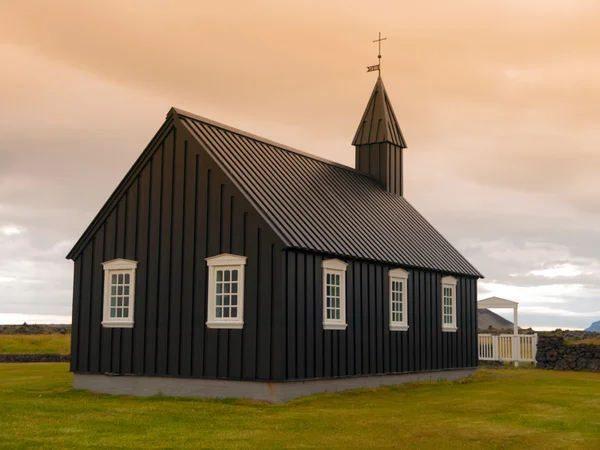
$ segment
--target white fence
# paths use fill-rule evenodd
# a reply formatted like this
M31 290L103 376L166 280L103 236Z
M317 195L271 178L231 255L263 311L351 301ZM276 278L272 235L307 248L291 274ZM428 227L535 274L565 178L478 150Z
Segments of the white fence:
M479 359L493 361L510 361L535 362L535 358L537 349L537 334L529 335L501 335L479 334L478 339Z

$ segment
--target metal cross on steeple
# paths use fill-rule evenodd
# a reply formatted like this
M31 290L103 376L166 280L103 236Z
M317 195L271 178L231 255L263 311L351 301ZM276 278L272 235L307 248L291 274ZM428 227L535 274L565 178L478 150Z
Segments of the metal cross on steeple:
M376 70L380 72L381 72L381 66L380 68L381 62L381 56L382 58L381 51L381 43L382 41L388 39L386 38L382 38L381 36L381 32L379 32L379 37L378 39L373 41L374 43L377 42L378 44L378 54L379 64L372 66L368 66L367 68L367 72L375 71Z

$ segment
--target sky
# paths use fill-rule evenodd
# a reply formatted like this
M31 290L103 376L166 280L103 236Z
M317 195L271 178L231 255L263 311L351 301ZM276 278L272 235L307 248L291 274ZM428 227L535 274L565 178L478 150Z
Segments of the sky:
M377 32L383 32L382 76L407 143L405 154L405 197L486 277L479 281L479 299L497 296L520 302L519 325L541 328L583 328L600 318L600 57L600 2L592 0L533 0L315 1L224 1L218 2L172 1L0 1L0 323L70 323L73 264L65 256L160 126L172 105L346 165L354 166L353 137L377 76L365 68L377 63Z

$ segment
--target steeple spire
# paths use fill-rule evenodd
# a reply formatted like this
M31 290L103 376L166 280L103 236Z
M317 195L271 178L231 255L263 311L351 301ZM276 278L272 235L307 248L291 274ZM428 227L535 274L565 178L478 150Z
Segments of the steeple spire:
M387 142L395 145L401 148L406 148L407 146L403 136L383 83L381 76L379 76L376 83L352 143L354 146Z
M368 103L359 125L352 143L356 148L356 169L374 178L390 193L403 196L403 149L407 147L381 77L380 65L368 67L368 71L379 70L379 75Z

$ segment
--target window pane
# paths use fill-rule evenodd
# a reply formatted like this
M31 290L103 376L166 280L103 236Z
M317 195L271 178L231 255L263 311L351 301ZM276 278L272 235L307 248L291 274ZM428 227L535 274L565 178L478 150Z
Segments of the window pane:
M224 298L223 306L224 304L224 306L228 306L229 304L230 297L229 295L225 295Z
M231 308L231 317L232 317L236 318L237 316L237 309L238 308L235 307Z
M223 312L224 314L222 315L226 318L230 317L229 316L229 308L223 308Z
M237 306L237 295L232 295L231 298L231 304L235 306L236 304Z
M338 319L339 321L340 317L340 311L339 308L336 312L336 319Z
M217 318L221 318L222 316L222 309L221 307L217 307L216 310L216 316Z
M329 309L327 309L327 319L330 319L331 317L331 310Z
M116 306L116 297L111 297L111 306Z
M232 281L237 281L238 279L238 270L232 270Z
M125 274L124 279L125 284L129 284L130 282L130 274Z
M118 286L118 292L117 290L118 295L123 295L123 286Z
M225 271L224 272L224 281L229 281L230 279L230 272L231 271L227 270Z
M124 289L124 293L125 295L129 295L130 286L129 288L129 286L125 286Z
M123 317L126 318L128 317L128 312L129 312L128 308L125 308L123 311Z
M229 283L225 283L224 286L224 291L225 293L229 293L230 291L230 285Z
M123 274L118 274L118 284L123 284Z
M116 308L110 308L110 317L112 318L116 317Z
M117 318L121 318L122 316L122 310L118 308L117 309Z
M238 291L238 285L237 283L233 283L231 286L232 289L231 290L232 293L237 293Z
M331 274L327 273L326 276L326 282L327 284L331 284Z
M221 270L217 270L216 274L217 276L217 281L222 281L223 277L223 271Z
M112 286L111 289L111 295L116 295L116 293L117 289L116 286Z
M122 297L117 297L117 306L122 306Z
M124 303L123 303L125 307L128 307L129 305L129 297L124 297Z
M117 275L115 274L113 274L111 278L112 278L112 284L116 284L117 282Z
M222 295L217 295L216 298L216 305L222 305Z
M216 288L216 292L220 294L221 293L222 293L223 288L223 284L221 283L217 283Z

